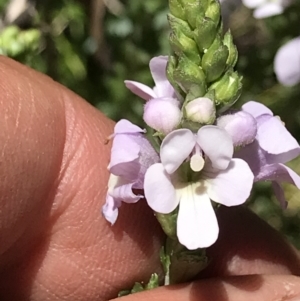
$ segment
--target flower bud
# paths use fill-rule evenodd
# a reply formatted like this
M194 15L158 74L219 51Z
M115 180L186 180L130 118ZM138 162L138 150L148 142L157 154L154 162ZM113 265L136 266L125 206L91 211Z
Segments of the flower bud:
M173 77L176 82L185 93L188 93L192 89L193 89L195 96L194 98L203 96L206 91L206 85L205 76L202 70L198 65L183 56L179 58L178 65L174 72Z
M160 133L165 135L175 129L179 124L181 120L182 113L179 107L179 103L176 99L170 98L155 98L157 99L152 99L147 102L144 108L144 113L143 118L147 125L148 125Z
M177 62L176 57L173 56L169 56L168 62L167 65L166 74L169 81L174 88L178 93L180 95L184 94L183 93L181 89L177 83L176 82L173 75L174 75L175 68L177 67Z
M214 83L209 87L209 90L215 90L215 101L217 106L219 105L220 107L223 111L235 103L235 102L239 97L241 93L242 85L241 81L242 77L239 76L237 72L233 72L232 68L223 75L221 79Z
M205 16L211 19L217 24L219 23L221 14L221 8L220 4L218 0L211 0L206 11Z
M192 61L199 65L200 62L200 57L198 53L197 45L194 40L185 35L182 31L181 32L177 26L172 32L170 35L169 40L171 46L174 52L179 56L183 54L187 57Z
M185 102L189 102L199 97L203 96L205 91L204 90L204 86L200 85L197 82L196 84L192 84L189 89L187 93L185 98Z
M169 6L171 14L180 19L185 20L185 13L182 4L180 0L169 0Z
M206 75L207 82L211 82L216 80L221 76L225 69L226 65L226 63L229 53L227 46L223 45L223 44L219 36L218 35L212 45L203 56L202 63L202 67Z
M230 31L231 30L227 31L225 35L224 34L223 43L228 47L229 53L229 55L226 62L227 66L234 68L232 67L234 67L236 63L238 58L238 54L237 47L234 45L232 36Z
M205 98L209 98L211 100L215 103L215 90L208 90L206 94L204 96Z
M236 147L244 146L253 142L256 136L257 132L257 124L255 118L250 114L244 111L238 111L231 114L221 116L217 120L217 125L227 131L232 138L233 144Z
M186 36L192 39L193 39L193 33L189 25L186 21L182 20L179 18L172 16L174 15L168 14L167 16L169 24L172 30L176 32L180 31Z
M209 18L203 17L205 18L200 18L197 20L197 24L196 28L194 32L194 38L201 52L202 52L210 47L215 39L217 31L217 25Z
M190 1L185 1L184 7L187 20L192 29L195 29L197 20L200 16L201 19L202 15L204 18L204 12L201 5L200 4L200 0L188 0Z
M216 115L216 111L214 103L211 99L203 97L199 98L197 98L189 102L185 107L185 114L187 119L191 121L203 124L213 124L215 120Z

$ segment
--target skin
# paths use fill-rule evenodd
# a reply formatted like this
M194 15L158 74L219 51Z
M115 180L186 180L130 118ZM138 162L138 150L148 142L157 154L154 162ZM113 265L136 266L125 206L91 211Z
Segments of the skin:
M50 301L65 300L76 301L109 300L115 298L119 290L130 287L136 281L147 280L152 272L161 272L157 254L163 241L163 235L152 213L143 201L133 205L123 205L117 222L112 228L101 215L101 208L105 200L108 173L106 167L109 161L111 143L106 144L106 139L113 131L114 123L78 96L45 76L4 57L0 59L0 100L2 112L0 138L1 151L0 168L0 300ZM174 300L205 301L250 300L261 301L290 300L295 297L300 298L300 262L298 254L279 234L253 214L241 208L221 208L218 214L221 232L217 243L208 250L208 255L213 259L209 267L192 283L164 287L123 298L124 301L146 300Z

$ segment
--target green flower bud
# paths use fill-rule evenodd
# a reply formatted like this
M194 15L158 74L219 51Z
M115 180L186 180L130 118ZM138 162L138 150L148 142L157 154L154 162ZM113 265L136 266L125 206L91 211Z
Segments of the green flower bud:
M206 94L203 96L210 99L214 102L215 102L215 90L208 90Z
M200 97L204 95L206 89L206 85L204 81L203 80L203 84L193 84L191 85L189 90L187 94L186 95L185 102L188 102L196 98Z
M236 102L236 101L239 97L241 93L242 87L242 77L239 76L237 72L233 72L232 68L223 75L221 79L211 85L209 88L210 91L213 90L215 91L215 102L216 104L221 110L222 111L228 108Z
M166 74L169 81L176 91L180 94L182 94L182 91L174 79L173 75L175 70L177 66L177 61L175 57L173 56L169 56L168 62L167 65Z
M206 85L205 76L201 68L196 64L184 56L179 58L177 69L174 72L173 77L176 82L184 92L188 94L192 88L192 92L196 94L194 98L203 96L206 91Z
M198 1L200 2L199 4L202 11L202 12L206 12L206 11L208 8L208 6L211 0L202 0Z
M185 97L185 94L180 87L176 82L174 78L174 73L177 66L177 61L176 57L172 56L169 56L166 72L167 77L169 81L177 93L177 99L183 102L183 101Z
M176 32L181 32L186 36L189 38L193 39L194 37L194 35L188 23L170 14L167 15L167 16L169 24L172 30Z
M212 44L216 37L217 30L217 26L213 20L209 18L203 17L205 18L198 18L196 28L194 32L194 39L199 47L200 51L204 52L204 50L209 48Z
M224 45L225 45L228 47L229 51L229 55L226 62L227 66L232 67L234 67L236 63L238 58L238 54L237 47L234 45L232 36L230 30L228 30L224 36L223 41Z
M185 13L183 8L182 1L180 0L169 0L169 6L171 14L178 18L183 19L181 20L186 20L185 17Z
M226 67L226 63L229 53L227 46L223 45L219 36L218 35L212 45L203 56L202 63L202 67L206 75L207 81L207 82L211 82L216 80L221 76L224 71Z
M207 17L211 19L218 25L219 21L220 21L221 13L221 8L220 4L218 0L211 0L205 13L205 17Z
M197 19L203 17L204 17L204 12L203 8L200 4L200 0L188 0L184 5L185 15L188 22L190 26L194 29L196 28Z
M176 28L177 30L172 32L169 38L169 41L172 48L176 55L180 56L184 55L197 64L200 64L200 60L201 61L197 46L194 40L188 37L182 32Z

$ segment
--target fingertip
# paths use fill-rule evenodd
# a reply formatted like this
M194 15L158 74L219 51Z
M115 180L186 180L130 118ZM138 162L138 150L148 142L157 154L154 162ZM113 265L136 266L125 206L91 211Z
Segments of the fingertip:
M200 276L201 278L232 275L265 274L289 274L300 275L300 262L298 253L284 238L281 234L252 212L242 206L229 208L223 207L217 213L220 229L219 237L216 243L206 251L211 261L208 267Z
M279 276L247 275L249 276L229 277L221 279L209 279L198 281L188 284L161 287L156 289L126 296L117 300L132 301L151 301L216 301L226 301L230 300L247 301L262 301L285 300L291 300L294 298L299 298L294 300L299 300L300 298L300 279L294 276Z

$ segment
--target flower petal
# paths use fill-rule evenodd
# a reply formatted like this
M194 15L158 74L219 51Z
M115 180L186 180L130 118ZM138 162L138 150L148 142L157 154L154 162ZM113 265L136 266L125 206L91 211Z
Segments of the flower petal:
M115 175L124 177L128 179L135 180L139 172L140 167L139 162L140 144L139 146L138 140L135 139L134 135L130 134L126 135L127 134L119 134L121 135L116 135L114 139L113 144L111 151L111 160L108 168L109 168L110 172Z
M285 197L284 192L280 184L274 181L272 183L272 187L275 195L279 202L282 208L282 209L286 209L288 204L288 203Z
M263 5L254 10L253 16L257 19L261 19L266 18L277 15L282 14L284 10L283 6L278 3L267 3Z
M194 184L189 184L180 191L180 204L177 222L177 234L180 243L188 248L188 249L193 250L200 248L205 248L210 246L217 240L219 229L215 213L210 200L204 189L199 187L199 183L192 183Z
M144 133L147 131L142 129L136 125L125 119L121 119L121 120L117 122L114 128L114 135L119 134L126 134L133 133L131 134L138 133Z
M245 161L249 166L255 177L259 174L262 167L263 166L267 164L266 161L266 152L262 149L260 147L257 140L255 139L252 143L244 147L239 149L234 155L235 158L239 158Z
M162 163L166 171L170 174L177 170L177 169L182 163L191 153L195 145L195 136L190 130L186 129L180 129L173 131L165 137L161 145L160 154Z
M291 40L280 48L277 53L275 57L274 64L274 70L276 74L278 81L282 84L286 86L292 86L300 82L300 70L299 66L300 62L300 37Z
M173 97L175 92L173 87L171 85L167 78L166 74L166 70L168 61L168 56L159 56L151 59L149 64L151 73L154 81L155 82L155 86L153 90L155 91L156 97Z
M144 135L140 134L146 131L144 130L125 119L123 119L116 123L114 128L113 141L111 152L111 157L110 162L108 168L114 175L127 177L125 178L129 179L134 180L139 172L139 167L138 160L141 147L140 147L142 136Z
M143 196L134 194L132 190L133 188L134 183L129 183L127 184L118 186L110 192L108 193L115 199L117 199L122 201L126 203L135 203L141 199L139 198L143 198Z
M149 206L155 211L161 213L169 213L173 211L178 205L179 200L176 197L176 193L170 178L168 174L166 173L162 164L161 163L157 163L151 166L150 166L145 175L144 190L145 196Z
M256 181L260 181L265 180L275 181L280 183L282 182L286 182L294 185L298 188L300 189L300 176L291 169L283 164L277 163L274 164L266 165L261 168L261 170L260 174L256 177Z
M157 97L157 96L153 90L149 87L141 83L134 81L124 80L126 81L124 81L127 88L133 93L138 96L147 101L149 99Z
M247 7L251 9L253 9L261 5L266 1L264 0L242 0L243 4Z
M143 118L146 123L151 127L157 131L162 133L166 135L173 130L178 126L181 120L182 113L179 107L179 103L176 99L170 98L156 98L154 99L150 99L146 104L144 108L144 113Z
M234 149L232 139L228 133L223 129L216 126L208 125L203 127L199 129L196 140L198 144L204 152L206 156L210 159L213 167L222 170L226 169L232 157Z
M212 168L210 166L206 166L202 172L205 179L205 183L207 187L207 192L209 197L214 201L229 207L230 206L234 206L242 204L246 201L250 194L253 184L254 177L247 163L240 159L232 159L227 169L223 171L219 171Z
M153 147L149 141L143 136L142 136L139 143L140 147L139 160L139 164L140 168L138 176L135 180L135 183L134 188L139 189L143 189L144 185L144 176L148 168L155 163L161 162L158 154Z
M103 206L102 209L102 213L106 220L110 222L112 226L116 221L118 216L118 209L121 205L121 201L116 200L111 196L108 193L106 197L106 202Z
M271 110L262 104L254 101L249 101L242 106L242 110L246 112L251 114L254 118L256 118L260 116L265 114L273 116L273 114Z
M300 148L298 143L294 137L289 133L284 125L279 118L275 117L271 117L266 121L262 123L258 126L257 139L261 148L271 155L276 155L276 157L270 157L270 162L268 163L279 162L284 163L289 161L294 158L300 154ZM273 134L276 133L276 135Z
M239 111L231 113L222 116L217 119L217 126L223 129L231 136L234 146L244 146L253 142L256 136L257 132L257 124L256 120L250 113L243 111Z

